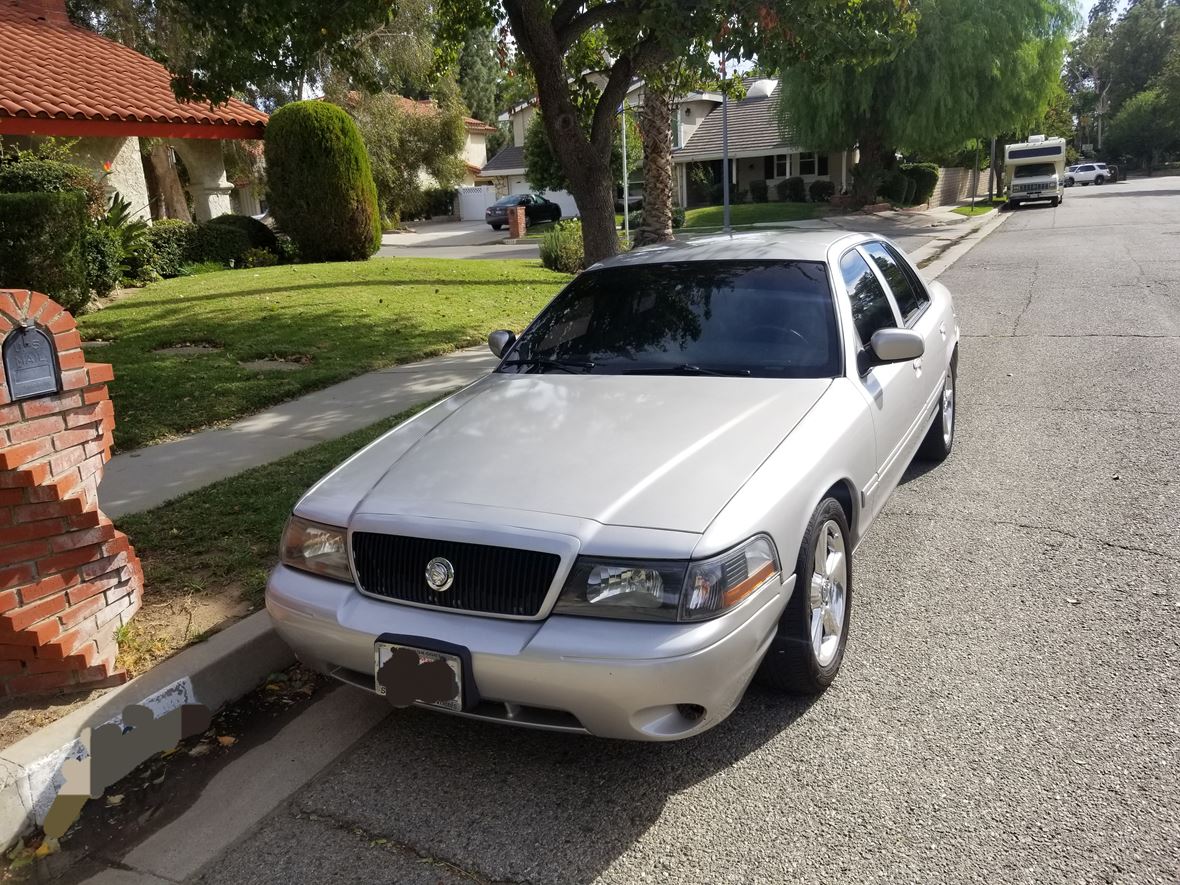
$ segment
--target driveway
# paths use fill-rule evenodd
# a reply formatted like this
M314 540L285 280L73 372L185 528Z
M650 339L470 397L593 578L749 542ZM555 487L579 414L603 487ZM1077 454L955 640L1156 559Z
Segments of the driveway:
M754 688L731 719L699 738L677 744L642 745L515 730L417 711L393 712L196 877L206 883L419 882L1116 883L1177 883L1180 871L1180 538L1180 391L1174 379L1180 360L1180 177L1072 190L1061 208L1021 208L940 278L956 295L962 326L957 446L949 461L934 470L914 466L856 555L856 603L845 668L834 686L819 698L801 700ZM373 701L356 693L340 696L360 709Z
M482 258L539 258L539 249L536 243L506 245L507 231L493 231L485 222L471 221L410 223L414 232L402 232L382 235L382 245L377 254L381 257L422 257L459 259Z

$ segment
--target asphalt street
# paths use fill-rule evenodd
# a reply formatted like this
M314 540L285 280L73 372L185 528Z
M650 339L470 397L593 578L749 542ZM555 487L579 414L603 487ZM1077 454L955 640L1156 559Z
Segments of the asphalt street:
M935 470L912 470L857 554L852 631L843 672L829 692L807 704L755 688L729 720L696 740L664 745L632 744L515 730L414 711L391 714L202 874L205 883L447 882L1180 883L1180 560L1180 391L1180 177L1071 189L1062 207L1020 209L940 278L955 294L962 325L957 444L952 458Z

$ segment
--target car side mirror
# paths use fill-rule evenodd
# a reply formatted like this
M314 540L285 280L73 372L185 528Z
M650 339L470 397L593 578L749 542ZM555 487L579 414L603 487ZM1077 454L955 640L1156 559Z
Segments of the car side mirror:
M490 350L496 357L501 358L507 350L511 348L516 341L516 336L513 332L506 330L498 330L491 333L488 337L488 345Z
M913 330L894 328L884 328L876 331L872 336L870 345L877 363L894 363L918 359L923 355L925 343L923 337Z

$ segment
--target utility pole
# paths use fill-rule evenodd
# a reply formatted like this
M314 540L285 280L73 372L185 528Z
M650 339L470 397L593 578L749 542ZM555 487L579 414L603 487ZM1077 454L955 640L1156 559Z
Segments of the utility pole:
M629 193L629 181L627 143L627 129L625 109L626 105L626 97L625 94L619 109L622 115L622 169L624 194L623 198L623 211L625 240L630 244L630 227L629 218L630 214Z
M974 168L971 183L971 206L972 214L974 214L976 192L978 188L980 140L976 138L976 147Z
M727 91L723 91L722 96L722 151L723 155L722 164L723 188L723 231L727 233L731 232L730 215L730 183L728 138Z
M994 186L996 182L995 166L996 164L996 137L992 136L990 145L989 164L989 181L988 196L989 204L994 201Z

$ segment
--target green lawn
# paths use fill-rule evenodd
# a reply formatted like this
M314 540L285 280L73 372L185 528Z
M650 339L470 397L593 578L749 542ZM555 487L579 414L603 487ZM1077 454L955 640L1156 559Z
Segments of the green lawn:
M86 349L89 360L113 363L116 378L111 386L116 412L115 443L123 451L236 418L367 371L477 344L494 328L522 328L568 278L533 261L416 259L400 258L351 263L296 265L220 272L164 281L131 293L102 310L79 319L84 340L109 340L112 344ZM187 344L212 344L216 349L194 355L159 354L156 349ZM282 359L294 367L287 371L262 371L241 365L259 359Z
M956 213L968 217L972 217L985 214L1002 205L1006 202L1004 199L995 199L990 205L985 198L976 202L974 207L969 205L959 207L953 210Z
M307 488L340 462L390 428L419 412L423 405L333 441L317 444L273 463L239 473L150 510L118 519L118 527L128 534L145 569L145 613L130 622L119 642L124 664L137 673L199 638L173 622L194 607L208 606L218 596L226 609L243 598L252 609L260 606L267 575L276 562L281 533L294 504ZM174 611L171 620L151 616L160 611Z
M824 214L825 206L813 203L777 202L743 203L731 205L731 225L735 227L770 222L780 222L804 220L814 218ZM723 206L708 206L686 210L684 230L702 228L721 228L723 221Z

